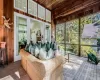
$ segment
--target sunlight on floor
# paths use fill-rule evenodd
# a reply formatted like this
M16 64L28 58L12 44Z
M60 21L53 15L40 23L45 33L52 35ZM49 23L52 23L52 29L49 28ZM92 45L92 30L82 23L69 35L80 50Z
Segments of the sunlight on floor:
M68 65L65 65L64 68L67 68L71 70L72 68L73 70L72 66Z
M70 55L70 57L69 62L66 62L63 66L63 68L71 70L75 70L75 71L79 69L80 66L83 62L83 60L78 57L77 59L77 56Z
M77 60L78 63L81 64L83 63L83 60Z
M15 73L18 78L20 79L20 76L19 71L16 71Z
M64 64L63 68L66 68L70 70L74 69L75 70L79 69L80 65L78 65L71 63L66 63L68 64Z
M15 80L12 75L7 75L9 76L6 76L0 79L1 80ZM21 77L18 70L17 72L16 70L15 75L16 75L19 80Z
M3 78L0 79L1 80L15 80L11 77L13 76L8 75L10 76L7 76Z

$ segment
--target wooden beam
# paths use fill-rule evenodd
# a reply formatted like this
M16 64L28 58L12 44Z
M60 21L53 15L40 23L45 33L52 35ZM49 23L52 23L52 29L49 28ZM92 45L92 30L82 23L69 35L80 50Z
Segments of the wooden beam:
M51 15L51 32L53 37L55 38L56 36L55 35L56 25L53 15Z
M47 5L48 8L54 5L59 4L64 1L66 0L52 0L50 4L49 2Z
M58 4L56 2L56 5L53 5L53 7L52 11L57 11L58 13L60 9L60 11L66 8L67 10L69 6L70 8L72 5L72 3L75 3L79 1L72 0L68 1L69 0L65 0L63 1L62 2ZM82 0L80 0L80 1L81 1Z

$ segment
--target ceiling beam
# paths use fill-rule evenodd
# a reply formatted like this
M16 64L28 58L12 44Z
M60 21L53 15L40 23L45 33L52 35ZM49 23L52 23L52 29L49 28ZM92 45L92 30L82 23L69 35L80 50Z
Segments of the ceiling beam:
M83 9L90 6L100 3L100 1L95 0L97 1L92 0L91 2L87 3L86 2L76 6L73 6L71 9L67 10L64 11L57 15L55 15L55 19L60 18L58 17L63 17L71 14Z
M52 11L58 11L56 10L60 11L58 10L65 8L66 7L67 9L68 6L72 6L72 3L75 3L75 0L69 0L71 1L67 0L65 0L56 5L54 5ZM79 0L77 0L77 1L78 1Z
M48 8L53 6L54 5L58 4L66 0L50 0L52 1L48 3L47 6Z

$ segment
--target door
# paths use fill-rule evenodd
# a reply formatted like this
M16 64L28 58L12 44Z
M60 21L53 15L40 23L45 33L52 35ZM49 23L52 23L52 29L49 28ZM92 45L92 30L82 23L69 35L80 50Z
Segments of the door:
M25 41L27 44L27 17L23 15L16 13L14 13L14 61L17 61L21 59L21 58L20 54L19 56L20 46L24 44Z

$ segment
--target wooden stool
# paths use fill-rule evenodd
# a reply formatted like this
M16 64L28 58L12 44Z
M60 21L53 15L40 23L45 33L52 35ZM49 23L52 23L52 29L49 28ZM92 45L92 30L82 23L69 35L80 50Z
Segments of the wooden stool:
M3 66L4 66L4 65L7 61L7 57L5 45L6 45L6 42L0 42L0 61Z

